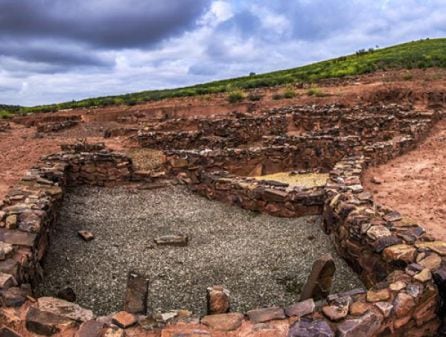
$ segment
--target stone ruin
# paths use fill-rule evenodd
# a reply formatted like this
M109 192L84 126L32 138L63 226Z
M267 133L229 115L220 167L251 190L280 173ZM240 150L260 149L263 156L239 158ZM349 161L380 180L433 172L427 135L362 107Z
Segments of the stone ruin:
M161 336L239 336L240 329L245 329L245 336L260 336L262 331L269 331L268 336L325 336L354 337L377 336L433 336L442 331L446 288L446 242L438 241L417 224L393 210L376 204L370 192L364 190L361 178L366 167L380 164L409 151L425 138L431 128L444 114L439 111L419 112L410 106L386 105L371 105L351 108L340 106L297 106L267 111L262 114L210 120L193 119L184 131L179 123L171 120L168 131L141 129L133 136L141 147L162 149L166 156L163 174L136 171L130 157L110 151L101 144L78 144L65 146L62 152L45 157L11 190L0 205L0 322L4 323L0 336ZM68 301L49 297L34 298L32 288L42 278L42 262L49 243L49 230L55 225L61 200L67 187L78 185L109 186L142 180L156 182L159 178L172 179L187 185L201 195L247 209L282 217L295 217L318 214L323 216L323 231L332 238L338 252L361 278L366 288L330 295L331 278L334 271L330 257L324 256L316 262L300 299L286 308L274 307L251 310L245 313L230 313L230 292L222 287L216 286L207 289L208 315L200 318L181 312L153 317L146 312L147 280L130 272L123 311L107 317L97 318L93 312ZM316 172L328 174L329 178L325 185L316 187L294 186L279 181L259 180L252 178L291 170L297 174ZM182 238L163 238L168 241Z

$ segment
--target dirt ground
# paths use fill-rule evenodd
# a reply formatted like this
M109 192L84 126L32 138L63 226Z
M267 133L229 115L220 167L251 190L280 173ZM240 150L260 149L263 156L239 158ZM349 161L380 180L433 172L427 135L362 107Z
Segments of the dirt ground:
M416 221L426 229L438 239L446 240L446 119L436 125L431 134L417 149L376 168L372 168L367 171L364 180L366 188L374 194L377 202L397 210L402 214ZM375 184L370 181L376 176L383 184Z

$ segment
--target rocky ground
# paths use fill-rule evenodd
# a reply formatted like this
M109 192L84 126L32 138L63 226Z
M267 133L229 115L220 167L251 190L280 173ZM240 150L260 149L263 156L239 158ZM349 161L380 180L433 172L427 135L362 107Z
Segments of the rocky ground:
M320 229L318 216L296 219L280 219L247 211L218 202L213 202L193 194L183 187L178 186L161 189L136 191L125 188L110 189L85 187L76 189L66 196L58 225L51 237L50 250L45 262L45 279L38 289L39 295L55 295L59 289L69 286L75 290L79 304L93 309L101 315L121 309L128 270L134 270L143 274L150 280L148 305L152 310L189 309L196 313L205 314L207 286L222 284L231 291L232 311L244 311L257 307L295 303L311 268L313 261L325 253L335 253L329 239ZM362 285L357 277L342 260L336 257L337 272L333 291L349 290ZM186 234L189 238L188 247L162 247L155 244L153 239L168 234ZM83 229L91 230L95 235L94 241L84 242L76 233Z

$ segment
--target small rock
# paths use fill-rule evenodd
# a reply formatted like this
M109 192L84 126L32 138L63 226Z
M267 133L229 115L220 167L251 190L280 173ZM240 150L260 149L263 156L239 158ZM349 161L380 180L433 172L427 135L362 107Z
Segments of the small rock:
M367 232L367 236L373 240L377 240L381 238L391 236L391 234L390 230L386 227L381 225L376 225L378 226L372 226Z
M248 311L247 314L250 320L254 323L262 323L267 322L273 320L278 320L285 319L286 317L283 309L278 307L273 307L269 308L259 309Z
M78 230L78 235L85 241L91 241L95 238L93 233L89 231L85 230L80 230L79 232Z
M112 318L112 323L116 325L121 328L125 329L133 325L137 322L135 315L129 313L124 311L122 311L115 314Z
M25 303L27 299L27 296L31 295L30 294L29 289L26 289L22 287L11 287L4 290L1 290L0 293L1 304L6 307L19 307Z
M396 245L385 248L383 252L385 260L388 261L403 261L407 263L412 263L415 259L416 251L415 247L409 245L401 244L400 245Z
M401 214L399 212L393 211L394 212L387 213L383 218L385 221L392 222L400 221L402 218Z
M389 317L390 314L393 308L393 305L387 302L379 302L375 303L375 306L381 311L385 318Z
M201 319L201 323L213 329L221 331L233 331L238 329L241 325L244 319L244 315L239 313L228 313L226 314L219 314L206 316Z
M446 242L442 241L435 241L431 242L420 242L415 244L416 247L420 249L429 249L442 256L446 256Z
M179 315L178 311L172 311L168 312L159 314L159 320L165 323L166 323L178 317Z
M424 283L432 279L432 274L430 270L426 268L419 273L414 276L414 279L422 283Z
M334 304L323 306L322 311L326 317L327 317L332 321L338 321L344 318L348 315L349 311L349 306L350 302L347 300L344 302L338 302Z
M376 290L369 290L367 293L367 301L370 302L374 302L387 301L391 297L389 289L385 288L386 289Z
M221 286L214 286L207 289L207 302L208 314L212 315L215 314L222 314L227 313L230 309L230 292L226 289Z
M154 239L154 242L158 245L165 246L163 245L174 246L178 246L183 247L188 245L188 237L185 235L166 235L164 236L158 237Z
M396 317L401 318L401 317L405 317L415 306L415 302L412 296L409 295L405 293L399 293L396 297L394 301L394 309Z
M81 325L75 336L76 337L102 337L105 329L105 324L94 320L93 320L82 323Z
M288 317L294 317L292 316L300 317L313 313L315 309L315 303L313 299L312 298L295 304L290 306L285 309L285 312Z
M344 337L362 337L375 336L375 335L381 327L382 321L382 317L375 313L371 311L364 315L355 319L348 319L344 321L338 325L338 334L335 336Z
M324 320L299 320L292 326L289 332L288 337L315 337L313 336L322 337L334 337L335 334L328 323Z
M125 331L119 328L109 328L103 333L105 334L101 337L125 337Z
M76 295L74 291L71 287L68 287L61 290L57 293L57 297L61 299L65 300L69 302L75 302L76 300Z
M0 328L0 337L23 337L20 335L16 332L6 327L2 327L4 328Z
M6 259L13 251L13 245L0 241L0 261L2 261Z
M370 305L366 303L362 302L354 302L350 307L350 314L354 316L360 316L364 314L368 311L370 310Z
M402 281L398 281L389 285L390 290L397 292L398 292L405 288L406 287L406 283Z
M16 229L17 227L17 223L18 219L17 215L13 214L7 216L5 222L5 227L8 229Z
M425 268L430 269L428 270L434 271L440 268L442 261L441 257L434 253L432 254L418 262L419 264Z
M12 287L17 286L17 282L13 276L12 275L0 272L0 289L7 289Z
M379 178L375 176L373 177L372 177L370 181L374 184L379 185L383 183L383 181Z

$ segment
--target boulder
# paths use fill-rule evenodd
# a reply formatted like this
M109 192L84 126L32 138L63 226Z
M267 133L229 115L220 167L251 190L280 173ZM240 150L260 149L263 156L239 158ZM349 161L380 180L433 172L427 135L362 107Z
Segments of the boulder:
M334 261L330 254L324 255L314 262L311 272L309 276L301 294L300 301L306 300L312 298L315 300L319 300L325 298L329 295L331 288L334 276L336 269Z

